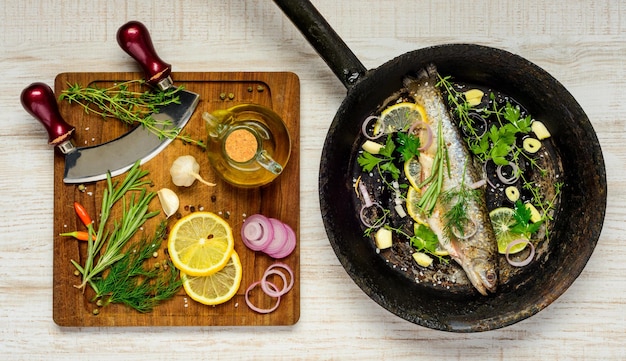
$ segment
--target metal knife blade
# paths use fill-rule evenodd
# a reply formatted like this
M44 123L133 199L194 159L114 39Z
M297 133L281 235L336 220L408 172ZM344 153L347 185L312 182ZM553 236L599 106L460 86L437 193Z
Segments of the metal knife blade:
M166 138L161 139L157 136L143 127L139 126L118 138L105 143L93 146L76 148L71 141L75 128L67 123L60 114L54 93L50 87L43 83L33 83L22 91L21 98L22 104L27 111L44 125L49 135L49 144L56 146L65 156L64 183L79 183L96 181L106 179L108 172L113 176L121 174L128 170L138 160L143 164L155 156L173 140ZM180 104L171 104L160 109L160 113L151 115L155 120L160 121L168 120L172 122L172 126L182 128L189 120L199 101L199 95L189 92L179 92Z
M75 128L67 123L60 115L54 94L50 87L42 83L34 83L22 91L21 100L26 110L44 125L49 135L49 144L54 145L65 155L64 183L90 182L106 179L108 172L113 176L121 174L130 169L135 162L139 161L143 164L154 157L173 140L166 137L159 137L141 126L137 127L116 139L102 144L88 147L76 148L71 141ZM123 25L117 32L117 40L122 49L134 58L144 70L146 81L151 85L164 90L174 87L171 77L171 65L160 59L154 49L149 32L144 25L136 21L132 21ZM158 114L150 115L158 122L167 121L170 126L181 129L186 125L199 102L199 95L185 90L180 90L177 94L181 103L168 105L160 109Z
M114 176L122 174L132 167L138 159L143 164L159 154L173 139L160 139L153 133L142 126L138 126L132 130L116 139L96 146L77 148L65 156L65 164L64 183L79 183L97 181L106 178L106 170L103 177L102 170L106 169ZM196 94L189 92L179 92L180 104L172 104L160 109L160 113L151 115L157 122L169 120L173 127L183 128L190 118L198 103L200 97Z

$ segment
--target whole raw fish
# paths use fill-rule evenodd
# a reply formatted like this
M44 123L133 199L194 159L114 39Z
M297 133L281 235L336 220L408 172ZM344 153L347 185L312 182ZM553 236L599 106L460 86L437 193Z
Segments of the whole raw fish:
M404 84L416 102L424 108L434 137L432 145L420 153L419 158L422 169L422 179L426 179L433 171L433 160L442 144L437 142L438 127L441 126L443 145L446 149L446 162L444 167L441 194L459 187L469 187L477 183L481 178L459 129L450 116L441 94L436 86L438 79L436 67L431 65L421 71L416 78L406 78ZM442 200L441 195L428 215L428 225L438 237L440 244L463 269L471 283L481 294L485 295L496 290L498 281L497 244L485 200L484 186L473 191L480 193L464 202L466 213L475 225L475 232L468 232L466 236L457 236L446 228L445 215L451 206ZM425 189L430 185L425 185L422 191L422 195Z

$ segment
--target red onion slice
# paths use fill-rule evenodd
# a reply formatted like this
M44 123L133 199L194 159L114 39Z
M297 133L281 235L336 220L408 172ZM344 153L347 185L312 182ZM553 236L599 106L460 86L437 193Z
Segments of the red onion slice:
M249 299L249 295L250 291L260 284L261 284L261 281L256 281L250 285L247 289L245 293L245 300L248 307L254 311L259 313L264 314L270 313L277 309L280 303L281 297L272 297L277 299L276 304L269 308L261 308L254 305ZM264 282L269 286L270 286L275 290L273 291L278 291L278 287L272 283L268 281Z
M371 198L364 183L361 181L359 181L358 186L360 192L363 198L364 203L361 209L359 214L361 222L367 227L379 227L383 225L386 217L385 212L384 214L385 209L377 202L372 202ZM375 224L371 224L368 219L365 213L370 207L375 207L381 210L383 217L376 220Z
M273 218L268 218L274 230L273 235L273 239L261 250L265 253L269 255L274 254L281 250L284 246L287 241L288 235L284 223L277 219Z
M409 134L413 133L414 130L419 127L424 129L426 132L425 137L426 135L426 139L423 145L421 145L418 149L419 151L423 151L427 149L432 145L433 139L434 138L432 129L429 124L421 121L415 121L410 127L408 130ZM423 140L422 136L422 132L419 133L420 137L420 141L422 141Z
M468 219L469 223L466 228L469 228L469 232L467 229L463 230L467 232L463 234L462 235L456 227L452 227L452 233L459 239L467 239L473 236L477 231L478 226L477 228L476 222L472 219Z
M287 265L283 263L274 263L266 269L263 276L261 280L261 287L266 294L271 297L278 297L282 296L291 290L294 284L294 277L292 269ZM266 279L273 274L278 275L283 281L283 287L280 291L276 286L273 291L269 287L270 282ZM287 271L291 282L287 283L287 278L285 274L281 271L275 268L281 268Z
M363 121L361 129L362 133L367 139L374 140L379 138L384 135L384 131L380 131L379 134L375 134L371 135L368 133L367 128L373 119L374 120L378 120L378 116L369 116Z
M288 256L295 250L297 241L296 235L294 231L290 226L285 223L282 224L287 232L287 238L285 243L283 247L275 253L270 254L268 253L269 256L278 259L284 258Z
M511 172L511 176L507 177L502 173L502 168L505 166L499 165L496 169L496 173L499 180L503 183L507 185L509 185L515 183L519 178L519 168L516 163L510 162L509 162L508 166L512 167Z
M261 214L256 214L247 217L241 229L242 240L247 247L254 251L259 251L266 248L274 238L274 229L269 219Z
M507 246L506 250L505 255L507 261L511 266L518 267L522 267L527 265L532 262L535 254L535 248L533 244L529 240L524 238L520 238L510 242ZM510 251L513 246L523 243L527 243L530 247L530 252L529 256L525 259L521 261L514 261L510 259Z
M486 179L482 179L472 183L469 187L470 189L474 189L474 190L482 187L486 185L487 183Z

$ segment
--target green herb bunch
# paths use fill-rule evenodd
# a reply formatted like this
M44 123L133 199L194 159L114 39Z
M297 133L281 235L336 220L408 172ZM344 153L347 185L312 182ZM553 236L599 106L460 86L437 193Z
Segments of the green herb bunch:
M84 290L88 283L93 286L92 280L95 276L99 275L124 256L123 249L126 244L147 220L157 215L159 211L149 212L148 207L149 203L157 193L147 191L145 186L152 182L142 179L149 173L140 169L138 160L131 168L122 182L113 182L110 174L107 174L106 187L103 194L100 217L95 237L89 237L85 262L82 266L72 259L72 263L82 275L82 283L76 287ZM117 220L110 226L109 221L111 208L120 201L122 201L123 212L121 219ZM124 196L129 192L137 193L127 198Z
M147 261L153 257L153 253L159 250L166 235L166 222L162 221L154 234L152 238L144 237L138 242L130 246L128 251L124 253L123 257L113 264L106 276L95 278L93 283L97 291L96 298L100 307L112 303L122 303L142 313L149 312L162 301L172 298L178 291L182 285L178 271L169 260L150 266Z
M95 85L85 86L68 84L68 89L63 90L58 99L65 100L70 104L75 103L83 107L86 113L93 113L105 118L115 118L130 126L141 125L161 139L167 138L172 139L178 138L187 143L192 143L205 149L206 147L203 141L193 140L189 134L180 134L181 129L174 126L170 120L155 120L151 115L159 112L160 108L172 104L180 104L180 97L176 94L183 90L182 86L172 88L165 90L150 88L146 90L146 80L131 80L115 84L107 88L102 88Z

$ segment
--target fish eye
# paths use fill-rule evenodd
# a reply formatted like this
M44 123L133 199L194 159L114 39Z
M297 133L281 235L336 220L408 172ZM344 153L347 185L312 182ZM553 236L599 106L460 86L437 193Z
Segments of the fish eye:
M491 271L490 271L488 272L487 273L487 279L490 283L495 281L496 280L496 276L495 272Z

